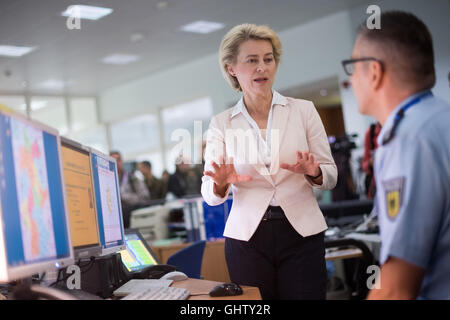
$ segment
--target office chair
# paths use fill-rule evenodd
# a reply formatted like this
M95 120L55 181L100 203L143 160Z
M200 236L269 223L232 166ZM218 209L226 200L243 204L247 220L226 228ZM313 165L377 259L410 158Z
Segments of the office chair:
M167 263L168 265L172 265L176 267L190 278L194 278L201 279L201 268L203 256L204 251L206 242L205 240L201 240L193 243L177 252L168 258Z
M351 264L354 265L349 269L353 273L350 280L351 284L350 286L352 290L350 299L356 300L360 300L365 299L367 295L369 290L366 283L367 279L369 276L366 272L368 266L376 264L375 258L369 248L365 244L364 242L355 239L347 238L346 239L330 240L325 240L325 248L353 247L359 248L362 252L363 257L359 258L346 259L349 260L353 260Z

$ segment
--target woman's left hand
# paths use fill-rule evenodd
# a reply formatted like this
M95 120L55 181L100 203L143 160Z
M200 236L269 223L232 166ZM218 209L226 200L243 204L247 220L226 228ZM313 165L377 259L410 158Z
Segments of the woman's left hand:
M320 166L320 162L315 162L314 157L311 153L297 151L297 162L292 165L284 163L280 164L280 168L284 169L289 170L295 173L304 174L314 177L318 176L321 172Z

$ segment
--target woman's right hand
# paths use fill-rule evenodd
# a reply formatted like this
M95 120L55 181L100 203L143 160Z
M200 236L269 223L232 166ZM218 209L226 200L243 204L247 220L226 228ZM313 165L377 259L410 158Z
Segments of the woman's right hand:
M233 163L233 158L228 159L227 163L224 163L223 158L224 157L220 157L218 165L216 162L212 161L211 164L214 169L214 172L210 171L205 171L204 175L210 176L214 181L214 193L221 197L225 197L225 192L228 188L229 184L233 184L252 180L252 177L249 175L238 175L235 170Z

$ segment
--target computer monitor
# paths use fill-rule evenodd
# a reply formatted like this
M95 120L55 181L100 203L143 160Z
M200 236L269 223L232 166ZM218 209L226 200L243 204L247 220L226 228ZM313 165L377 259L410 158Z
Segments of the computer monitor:
M150 266L160 264L157 258L151 249L148 245L140 232L134 229L127 229L125 232L125 237L126 249L121 251L120 252L122 261L127 270L131 273L134 272L138 272Z
M65 267L74 263L74 259L65 194L61 159L60 138L56 130L39 123L29 120L23 116L1 108L0 113L0 282L7 282L18 279L29 277L34 274Z
M89 148L83 146L79 143L61 136L61 146L62 160L64 172L64 179L66 190L67 205L69 213L72 242L75 258L85 258L101 255L101 247L98 228L97 217L92 178L90 153Z
M123 222L117 167L116 161L114 158L104 154L97 150L90 148L91 160L92 174L96 204L100 241L102 248L102 255L106 255L112 253L122 250L126 248L125 244Z

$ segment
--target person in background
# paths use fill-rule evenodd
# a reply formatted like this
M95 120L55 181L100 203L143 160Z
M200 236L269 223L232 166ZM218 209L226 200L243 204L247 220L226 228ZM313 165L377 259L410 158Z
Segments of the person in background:
M122 157L120 151L111 151L110 156L116 159L118 173L118 177L120 188L120 193L122 206L124 225L126 229L129 225L130 215L132 211L143 206L150 200L150 196L148 190L145 185L143 181L139 180L134 174L128 172L124 169Z
M200 173L196 165L192 167L188 168L185 173L185 181L186 185L185 190L185 195L200 195L201 187L201 182L202 172Z
M188 185L186 194L193 194L200 195L201 191L201 186L204 166L205 162L204 158L206 146L206 140L202 141L202 154L201 163L192 165L192 166L188 171L188 176L187 183Z
M202 175L196 166L190 166L190 160L180 155L176 160L176 169L174 173L169 176L168 185L168 192L171 192L175 197L180 198L185 196L200 195L201 183L201 179Z
M164 189L164 185L163 181L155 177L152 172L152 167L150 161L143 161L138 164L138 169L142 174L144 178L144 182L149 192L151 200L164 199L165 197Z
M364 152L362 162L362 169L366 174L365 185L366 189L366 193L367 199L373 199L375 195L376 191L376 186L374 172L374 159L375 151L378 147L377 138L381 130L381 126L379 122L370 125L368 129L365 134L364 145Z
M165 170L162 172L161 179L163 185L162 189L164 190L162 192L164 196L164 198L166 198L168 190L168 183L170 175L168 171L166 170Z
M365 22L359 27L351 59L342 61L345 72L349 75L360 113L374 117L382 126L378 139L379 146L375 155L375 174L377 190L375 201L380 231L381 243L380 261L381 269L375 287L369 292L368 299L450 299L450 136L449 132L450 116L450 104L434 96L431 91L436 81L433 44L430 32L425 24L413 14L400 11L387 11L380 14L382 29L368 29Z
M169 175L168 184L168 192L172 193L176 198L182 198L186 193L186 173L189 167L189 165L183 161L182 157L178 157L176 161L175 168L175 172Z

